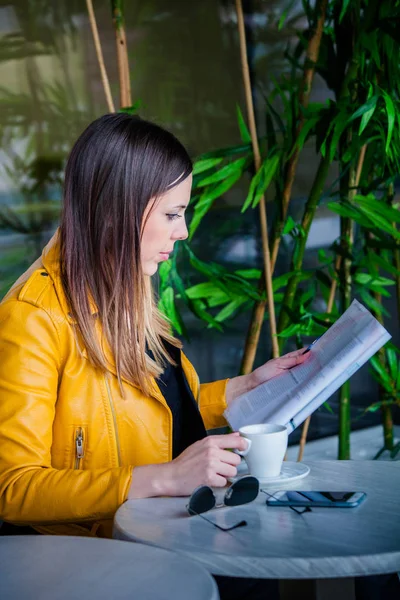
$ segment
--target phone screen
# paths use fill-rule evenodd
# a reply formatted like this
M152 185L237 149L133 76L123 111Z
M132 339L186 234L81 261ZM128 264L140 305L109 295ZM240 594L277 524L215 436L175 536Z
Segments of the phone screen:
M273 493L267 501L268 505L279 505L310 506L355 506L361 502L365 496L365 492L343 491L281 491Z

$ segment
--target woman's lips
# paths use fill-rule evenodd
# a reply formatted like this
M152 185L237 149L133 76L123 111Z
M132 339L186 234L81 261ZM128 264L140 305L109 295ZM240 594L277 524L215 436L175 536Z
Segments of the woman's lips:
M160 253L159 254L162 260L168 260L169 258L169 254L171 253L162 252Z

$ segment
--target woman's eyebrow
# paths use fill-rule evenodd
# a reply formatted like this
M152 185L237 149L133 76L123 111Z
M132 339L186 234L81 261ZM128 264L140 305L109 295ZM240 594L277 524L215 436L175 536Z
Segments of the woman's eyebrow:
M176 205L170 208L176 209L178 208L183 209L187 208L187 205Z

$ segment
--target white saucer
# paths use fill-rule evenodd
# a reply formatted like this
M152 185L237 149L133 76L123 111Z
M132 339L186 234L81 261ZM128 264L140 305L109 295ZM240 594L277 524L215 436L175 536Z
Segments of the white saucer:
M310 468L303 463L299 462L284 461L282 467L280 475L275 477L261 478L257 478L262 485L284 483L306 477L310 473ZM237 469L237 476L228 478L231 483L233 483L242 477L250 474L246 463L242 460Z

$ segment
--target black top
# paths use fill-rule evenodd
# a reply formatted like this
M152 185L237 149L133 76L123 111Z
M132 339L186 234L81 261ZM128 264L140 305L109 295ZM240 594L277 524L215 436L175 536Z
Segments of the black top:
M206 430L196 402L183 370L181 362L181 353L179 349L164 341L165 347L177 366L169 364L164 371L156 381L158 386L168 405L172 413L173 425L173 458L175 458L185 450L188 446L201 439L207 436ZM153 358L152 352L148 351L148 355Z

